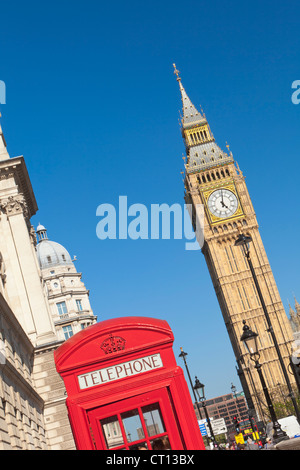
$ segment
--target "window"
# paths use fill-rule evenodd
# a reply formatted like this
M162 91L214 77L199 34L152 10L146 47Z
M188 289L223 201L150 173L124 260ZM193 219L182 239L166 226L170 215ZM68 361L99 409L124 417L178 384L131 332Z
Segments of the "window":
M83 309L81 300L76 300L76 304L77 308L78 311L82 311Z
M143 407L129 410L118 415L111 416L101 420L100 422L107 449L119 448L132 450L147 449L170 449L170 445L166 429L162 417L158 402L150 405Z
M73 332L72 327L73 326L69 325L67 326L66 326L62 328L63 330L64 336L66 340L72 336L73 336Z
M145 437L145 436L141 421L139 414L138 409L135 409L121 414L121 416L123 423L127 439L129 442L138 440L146 438Z
M249 309L251 308L249 303L246 291L244 287L245 286L242 286L245 298Z
M123 438L121 429L120 424L118 420L118 416L112 416L108 418L106 418L101 420L101 424L102 428L105 438L107 449L111 449L113 448L124 444L124 438Z
M60 302L56 304L57 306L58 311L59 315L62 315L68 313L66 305L67 304L63 301L64 302Z
M231 245L230 244L230 249L232 256L237 272L239 271L235 257L234 252Z
M257 294L257 291L255 286L253 280L251 280L253 291L255 295L258 306L262 305L261 304Z
M234 273L234 270L232 265L231 260L228 253L227 248L225 245L224 249L225 247L225 251L229 265L232 273Z
M166 431L163 421L159 406L157 403L155 404L149 405L142 408L144 418L148 434L150 436L163 433Z
M245 310L245 306L240 290L238 285L237 287L240 299L243 309L244 310Z

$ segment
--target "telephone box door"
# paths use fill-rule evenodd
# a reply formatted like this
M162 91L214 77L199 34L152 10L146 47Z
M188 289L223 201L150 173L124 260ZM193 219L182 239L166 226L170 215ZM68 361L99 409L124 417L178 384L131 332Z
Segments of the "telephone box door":
M167 389L163 388L155 391L142 394L97 408L88 413L88 418L95 448L101 450L119 450L158 449L170 449L183 450L183 446L177 422Z

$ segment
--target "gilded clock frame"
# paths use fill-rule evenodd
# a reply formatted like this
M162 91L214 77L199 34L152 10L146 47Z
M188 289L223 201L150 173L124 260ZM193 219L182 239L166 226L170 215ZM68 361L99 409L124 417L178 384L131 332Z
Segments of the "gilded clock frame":
M208 217L211 225L218 224L222 222L239 218L245 215L244 213L240 199L234 183L233 182L226 184L216 184L212 186L208 189L202 191L202 194L204 201ZM211 213L208 207L208 199L211 194L218 189L227 189L234 193L237 198L238 202L238 206L236 212L232 216L224 218L218 217Z

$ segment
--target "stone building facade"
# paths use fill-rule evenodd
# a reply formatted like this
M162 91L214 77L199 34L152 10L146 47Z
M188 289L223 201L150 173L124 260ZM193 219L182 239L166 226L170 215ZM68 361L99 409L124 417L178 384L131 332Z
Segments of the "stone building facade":
M0 450L34 449L43 450L55 450L76 449L68 418L65 403L66 398L64 385L55 368L53 352L66 339L97 320L92 311L89 301L89 294L68 252L62 245L49 240L43 226L39 226L36 233L30 221L38 209L23 156L10 158L1 126L0 127Z
M295 339L298 340L300 339L300 305L296 298L293 300L295 301L295 305L294 310L290 304L289 305L289 318Z
M1 293L0 295L0 450L21 450L25 449L34 450L43 450L49 448L44 423L44 401L36 390L33 370L34 358L34 347Z

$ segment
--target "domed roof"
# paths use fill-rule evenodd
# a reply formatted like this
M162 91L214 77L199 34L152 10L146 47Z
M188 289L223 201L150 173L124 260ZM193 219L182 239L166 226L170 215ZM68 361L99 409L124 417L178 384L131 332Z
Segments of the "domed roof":
M45 227L39 223L39 225L37 227L36 231L37 233L41 231L46 231Z
M39 242L37 246L37 255L39 263L41 269L45 269L51 267L58 266L73 265L72 260L69 253L63 246L56 242L52 241L47 238L46 231L45 227L44 227L39 224L37 228L37 233L39 237Z

